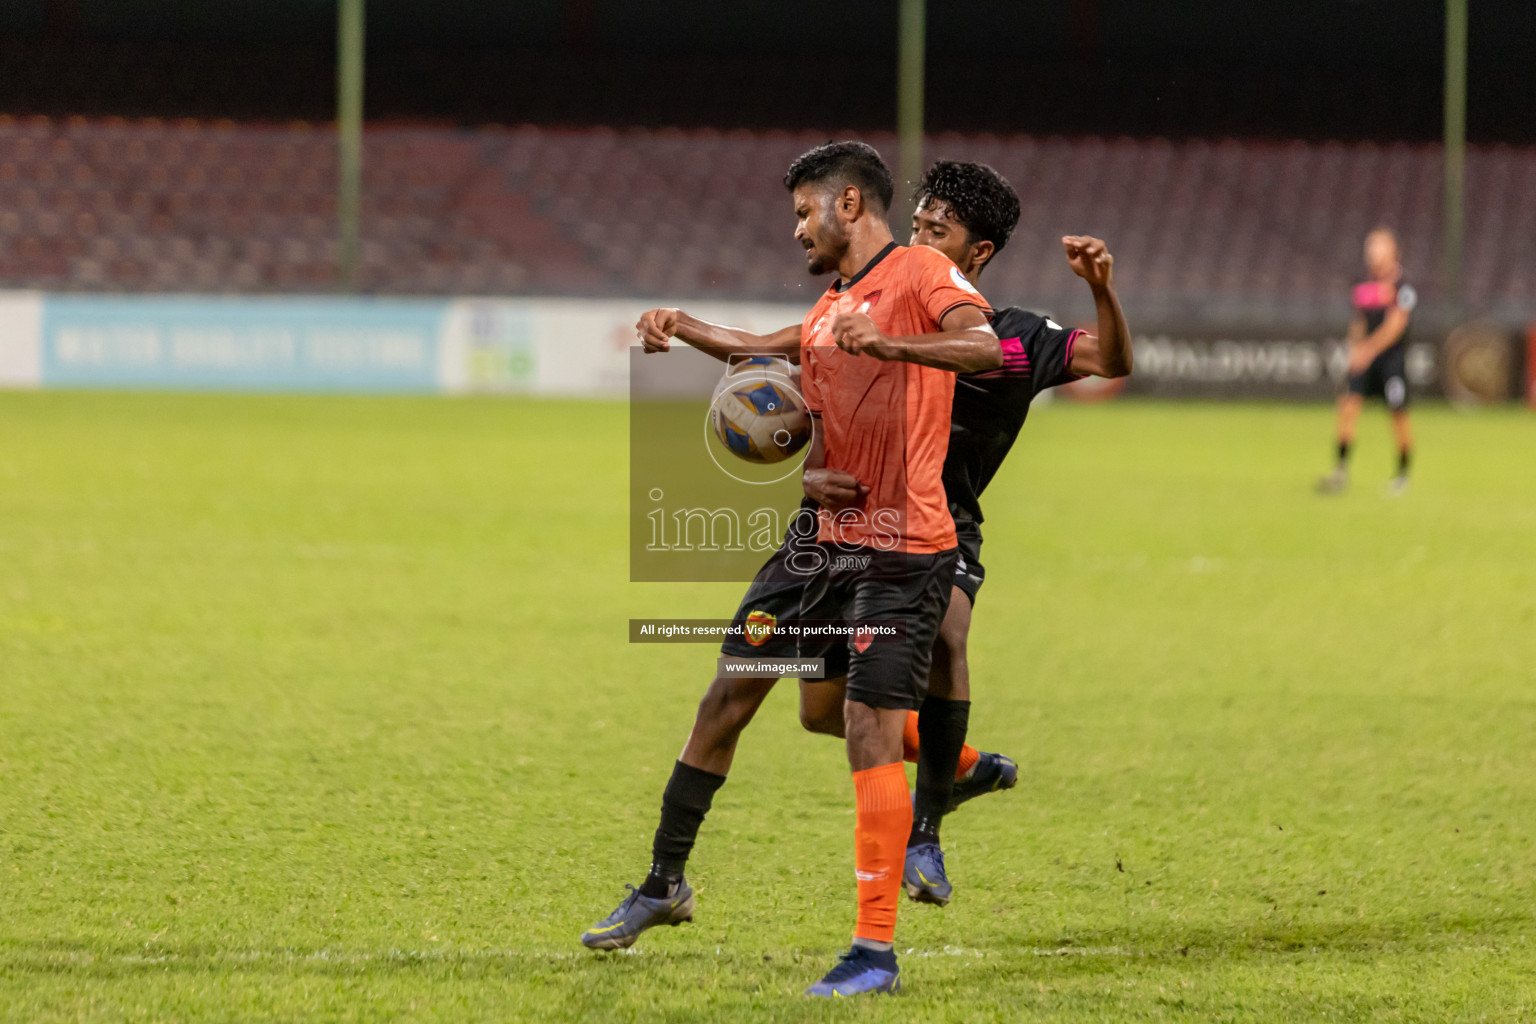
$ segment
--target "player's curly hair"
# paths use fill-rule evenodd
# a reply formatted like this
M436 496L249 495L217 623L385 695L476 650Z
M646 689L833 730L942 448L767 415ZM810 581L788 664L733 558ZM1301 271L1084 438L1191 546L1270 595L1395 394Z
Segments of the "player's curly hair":
M868 144L850 140L820 145L801 155L790 166L783 179L785 187L791 192L803 185L825 182L841 187L851 184L859 188L864 198L883 212L889 210L894 194L893 180L889 170L876 150Z
M987 240L993 243L995 253L1003 249L1016 226L1020 216L1020 203L1016 192L1007 180L990 166L977 163L938 160L923 174L913 195L916 205L938 201L944 203L953 218L965 227L972 241Z

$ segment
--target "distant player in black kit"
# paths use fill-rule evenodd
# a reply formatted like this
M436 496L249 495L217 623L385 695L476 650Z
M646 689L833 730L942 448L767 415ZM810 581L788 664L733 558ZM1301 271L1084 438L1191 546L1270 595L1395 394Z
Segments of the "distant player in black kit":
M949 448L942 473L961 549L950 604L934 648L928 698L908 722L908 759L919 761L916 804L904 878L909 897L944 904L951 894L938 844L939 820L960 801L1013 784L1017 770L1006 757L976 752L964 744L970 703L966 642L974 599L985 575L980 563L980 495L1012 446L1033 398L1047 388L1088 375L1123 377L1131 370L1130 334L1112 284L1113 259L1099 239L1071 236L1061 239L1070 268L1088 282L1096 303L1098 335L1068 329L1019 308L1001 309L991 319L1002 350L974 367L975 356L958 353ZM644 930L690 917L694 902L682 874L702 821L730 766L738 738L777 679L772 678L718 677L700 703L693 730L666 788L649 877L613 914L581 937L592 948L627 948ZM1008 182L984 164L938 162L919 183L911 243L939 249L971 285L1007 241L1019 219L1019 200ZM786 565L798 546L815 540L815 507L842 508L858 499L861 483L835 471L809 469L804 477L807 500L787 531L784 544L763 567L742 600L734 622L768 624L798 617L804 581ZM672 336L722 360L741 353L775 353L795 361L799 356L800 326L763 336L697 320L674 308L648 311L636 327L648 351L665 351ZM842 735L843 693L840 685L802 680L801 721L812 731ZM798 654L795 641L758 628L722 645L727 656L785 659Z
M1407 488L1413 438L1409 421L1406 358L1411 315L1416 303L1416 291L1404 281L1397 239L1391 230L1381 226L1367 235L1364 250L1368 279L1354 287L1353 302L1356 311L1349 327L1349 374L1346 392L1338 399L1337 464L1334 472L1318 481L1319 492L1336 495L1349 485L1348 459L1365 398L1381 397L1388 407L1398 448L1397 471L1389 485L1389 495L1401 495Z

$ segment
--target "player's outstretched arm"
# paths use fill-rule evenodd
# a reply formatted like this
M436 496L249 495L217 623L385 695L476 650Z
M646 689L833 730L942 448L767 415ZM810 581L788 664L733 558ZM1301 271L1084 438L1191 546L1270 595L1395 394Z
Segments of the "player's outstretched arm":
M799 363L800 325L785 328L768 335L759 335L743 330L703 321L676 308L649 309L636 324L637 335L647 353L669 351L672 336L711 356L726 362L732 355L749 353L779 355L794 363Z
M1074 344L1070 368L1074 373L1111 378L1125 377L1131 373L1133 362L1131 335L1113 283L1113 258L1103 240L1089 236L1064 236L1062 240L1068 262L1074 272L1088 283L1094 299L1097 317L1097 335L1081 335Z
M886 337L867 314L860 313L840 314L832 320L831 332L838 346L845 351L889 361L904 361L959 373L983 371L1001 367L1003 359L1001 345L982 310L977 306L965 304L948 311L940 324L941 332L907 337Z

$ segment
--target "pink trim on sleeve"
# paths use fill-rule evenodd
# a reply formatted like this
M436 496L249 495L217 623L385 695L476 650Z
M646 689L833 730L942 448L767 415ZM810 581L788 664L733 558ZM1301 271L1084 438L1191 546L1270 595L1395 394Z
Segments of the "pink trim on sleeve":
M1352 297L1355 307L1362 309L1373 309L1393 305L1397 285L1373 281L1368 281L1354 287Z
M1003 355L1003 364L995 369L974 374L978 378L987 378L1028 375L1030 371L1030 364L1028 356L1023 347L1022 339L1016 337L1000 339L1000 345Z

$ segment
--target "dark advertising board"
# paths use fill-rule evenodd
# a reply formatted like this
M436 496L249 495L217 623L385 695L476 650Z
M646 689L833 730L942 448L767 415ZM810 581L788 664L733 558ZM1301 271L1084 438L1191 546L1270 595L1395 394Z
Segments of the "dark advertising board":
M1332 398L1342 389L1347 373L1347 347L1341 335L1291 333L1271 335L1261 332L1217 332L1197 328L1137 332L1134 371L1123 393L1129 395L1186 398L1253 398L1306 401ZM1439 381L1437 345L1426 340L1410 340L1408 356L1409 385L1417 396L1438 396L1444 393Z
M1096 388L1088 381L1072 395L1089 401L1116 393L1145 397L1250 399L1312 401L1331 399L1342 391L1348 371L1347 347L1341 332L1255 329L1216 329L1196 324L1136 330L1134 373L1121 389ZM1410 339L1407 358L1408 384L1415 397L1482 403L1516 399L1522 389L1523 350L1514 332L1498 324L1475 322L1448 331L1416 329Z

